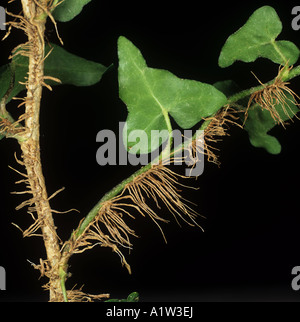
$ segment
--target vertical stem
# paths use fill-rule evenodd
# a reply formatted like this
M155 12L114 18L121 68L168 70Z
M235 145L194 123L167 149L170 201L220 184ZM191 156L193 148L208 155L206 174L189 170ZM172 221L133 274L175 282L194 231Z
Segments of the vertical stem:
M47 0L22 0L24 16L28 23L27 29L28 43L30 47L29 58L29 68L27 86L26 84L27 92L25 110L25 130L24 134L19 142L21 147L23 161L26 168L29 182L33 196L32 202L34 202L41 228L47 255L48 264L51 269L47 273L50 280L50 301L54 301L58 299L62 293L60 285L59 274L60 249L55 227L49 202L42 169L40 155L40 142L39 125L40 105L42 94L42 85L44 74L44 35L46 18L43 20L35 20L36 17L43 13L42 6L47 7ZM36 5L37 1L40 6Z

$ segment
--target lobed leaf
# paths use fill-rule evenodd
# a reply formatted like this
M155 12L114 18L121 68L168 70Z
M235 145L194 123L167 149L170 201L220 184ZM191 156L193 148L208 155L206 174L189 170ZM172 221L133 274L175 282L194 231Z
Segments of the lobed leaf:
M119 94L122 101L126 104L128 109L127 128L128 133L134 130L142 130L146 132L148 139L148 146L144 146L140 152L143 153L148 153L159 147L159 143L151 145L151 131L170 130L170 123L169 114L173 117L177 124L184 129L188 129L192 127L205 117L211 116L227 103L226 96L211 85L192 80L181 79L168 71L159 69L149 68L146 63L140 51L129 40L124 37L120 37L118 41L119 69ZM130 141L128 145L130 149Z
M88 86L93 85L100 81L103 75L107 70L108 68L98 63L84 59L70 53L58 46L53 44L46 46L46 54L52 49L52 51L45 61L44 71L46 76L51 76L60 80L61 84L52 80L46 80L45 82L50 85L68 84L78 86ZM29 62L28 58L17 54L13 59L11 63L0 67L0 100L5 96L10 86L12 78L14 86L11 90L8 98L6 101L7 104L12 98L17 96L20 92L26 88L25 84L28 72L28 66ZM5 135L0 134L0 141Z
M259 105L254 105L249 111L247 120L244 128L248 133L250 142L254 147L263 148L271 154L279 154L281 151L281 145L279 141L273 136L267 133L277 125L275 121L272 117L269 111L265 109L261 109ZM295 114L300 110L292 101L294 100L290 94L286 94L286 109L290 115ZM283 110L281 105L277 105L275 108L279 114L282 121L286 121L290 119L290 118Z
M263 6L254 12L244 26L228 38L222 49L219 59L219 66L224 68L231 65L238 60L245 62L252 62L261 57L269 59L275 63L283 65L293 65L298 60L300 52L296 45L288 41L276 41L276 39L282 30L282 24L275 10L269 6Z
M62 84L67 84L77 86L90 86L95 84L100 81L103 75L107 70L108 68L98 63L79 57L68 52L59 46L52 44L46 46L46 55L52 47L53 49L51 53L45 61L44 72L46 76L51 76L60 80ZM18 95L21 91L25 89L25 85L28 69L28 64L29 62L28 57L18 55L13 58L11 65L4 65L0 70L0 87L1 85L0 94L1 94L0 98L4 96L10 81L9 71L10 67L15 71L14 80L14 87L9 97L8 102L14 97ZM59 85L60 83L50 80L46 80L45 82L50 85Z
M55 19L56 20L60 22L67 22L71 20L81 13L82 10L84 6L90 2L92 1L90 0L65 0L59 4L54 10L52 14Z

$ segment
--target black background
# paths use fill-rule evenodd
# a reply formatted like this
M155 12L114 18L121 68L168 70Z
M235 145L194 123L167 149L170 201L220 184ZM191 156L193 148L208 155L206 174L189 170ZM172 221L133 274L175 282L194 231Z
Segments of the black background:
M134 240L134 250L126 257L134 272L130 277L118 258L110 249L98 248L72 258L70 271L73 275L68 282L68 287L85 285L85 291L92 293L111 293L114 298L123 298L133 291L139 291L142 301L280 301L299 300L300 294L291 289L292 267L300 265L299 249L300 237L299 231L300 217L298 209L299 145L300 126L297 120L285 129L278 127L271 131L282 143L282 154L275 156L251 146L245 132L237 128L231 128L230 135L219 144L221 167L206 163L204 174L196 181L190 182L200 190L184 190L183 195L198 205L195 209L207 219L198 218L205 231L182 224L182 229L173 221L163 228L169 244L165 244L159 231L150 219L137 218L131 225L141 238ZM115 68L108 72L97 85L86 88L67 86L55 87L52 93L44 89L41 114L41 149L43 166L49 194L63 187L67 188L52 201L52 207L57 210L78 209L81 214L54 215L59 235L65 241L81 219L107 191L136 170L130 166L114 166L100 167L96 162L96 151L100 145L96 143L96 135L102 128L117 131L119 121L126 121L126 106L118 99L117 64L117 40L120 35L126 36L140 49L150 67L167 69L179 77L213 83L220 80L233 79L244 89L258 84L251 71L263 81L268 81L276 75L278 67L266 60L260 59L254 64L237 63L226 69L219 68L217 64L220 51L227 37L243 25L254 10L265 4L273 5L285 26L280 38L293 41L299 46L300 31L291 30L292 8L298 3L277 1L203 2L190 1L180 2L161 1L120 3L95 1L86 6L82 14L72 21L58 26L67 50L82 57L107 65L114 64ZM22 178L7 167L8 164L21 170L14 160L14 150L20 156L18 145L13 140L1 140L0 145L0 266L5 267L7 274L7 291L0 291L1 301L46 301L48 294L40 288L46 280L38 280L39 272L33 270L27 260L37 263L46 256L40 238L22 239L21 233L11 223L11 221L26 229L32 221L24 209L18 212L13 209L25 199L9 193L18 189L13 182ZM11 49L25 39L20 32L13 32L9 39L1 43L1 61L4 65ZM49 22L47 35L50 41L58 43L53 26ZM299 78L292 81L292 89L300 94ZM10 5L11 11L17 12L18 4ZM164 216L171 219L167 211Z

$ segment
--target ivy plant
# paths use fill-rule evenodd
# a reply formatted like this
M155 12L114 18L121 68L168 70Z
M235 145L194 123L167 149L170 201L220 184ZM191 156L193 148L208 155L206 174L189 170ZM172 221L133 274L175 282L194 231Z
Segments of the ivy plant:
M131 267L122 248L133 248L132 238L137 237L137 233L127 225L128 219L140 215L150 217L163 233L160 224L168 221L160 212L160 206L164 204L177 221L182 220L193 226L197 226L197 215L181 194L182 186L179 181L182 177L160 159L157 163L145 165L104 195L99 197L94 206L74 227L68 240L61 242L53 217L54 212L49 203L61 190L48 196L42 168L40 150L39 118L43 86L52 91L57 85L90 86L99 82L104 74L110 72L111 67L76 56L61 45L56 45L45 40L45 28L47 19L54 25L59 39L61 40L56 22L68 22L80 14L91 0L20 0L23 10L21 14L9 13L13 18L8 24L8 35L12 27L23 30L28 38L26 43L18 45L12 52L9 63L0 67L0 139L13 138L18 142L20 149L16 155L16 164L25 168L25 172L17 171L23 178L18 182L26 187L16 194L30 194L30 198L22 202L16 209L26 209L35 221L25 230L19 227L25 237L42 236L48 258L31 265L49 280L45 287L49 292L49 301L84 301L105 300L109 302L137 302L140 294L133 292L124 300L109 299L109 294L92 295L84 293L82 289L67 289L66 282L70 275L70 258L98 245L109 248L120 257L122 265L131 273ZM292 120L298 111L298 96L289 86L289 82L300 75L300 66L296 65L300 52L296 44L286 40L278 40L282 29L282 23L275 10L269 6L263 6L255 11L244 25L227 39L219 55L219 68L228 68L236 62L253 63L259 58L269 60L278 66L278 73L270 82L263 83L258 79L257 86L241 91L233 81L219 81L213 85L195 80L178 78L171 71L154 68L147 64L147 53L142 53L130 39L120 35L116 47L118 54L118 76L119 96L128 112L123 139L130 153L135 142L128 139L130 132L137 130L145 132L149 142L140 147L139 154L149 154L166 142L168 148L162 151L160 157L173 156L176 151L189 148L189 153L194 156L200 151L210 161L218 163L215 148L216 143L228 130L227 125L237 125L248 133L250 142L255 147L263 148L271 154L278 154L281 150L280 142L268 132L278 125L285 126L287 121ZM191 137L185 146L177 146L172 137L174 125L183 130L193 130L196 134ZM161 141L155 141L152 134L166 130ZM197 136L197 128L203 133L202 139ZM201 140L202 148L197 145Z

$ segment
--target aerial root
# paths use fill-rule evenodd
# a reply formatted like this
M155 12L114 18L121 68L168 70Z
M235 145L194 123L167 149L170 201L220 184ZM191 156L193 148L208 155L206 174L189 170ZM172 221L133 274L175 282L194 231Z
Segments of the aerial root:
M19 210L27 206L32 206L34 204L35 200L33 198L29 200L27 200L23 202L18 206L14 209Z
M177 174L162 164L152 166L151 169L137 177L124 188L128 191L130 199L137 208L141 214L146 214L156 223L165 238L158 221L167 222L169 221L160 217L147 205L146 197L155 201L157 207L160 209L159 199L167 207L169 211L174 217L179 225L178 217L187 223L192 226L199 225L194 221L198 214L184 202L184 198L180 194L181 190L179 188L180 184L178 179L181 177L185 177Z
M52 280L59 280L58 270L59 270L57 266L53 267L52 268L48 260L40 259L40 263L36 264L28 260L27 260L31 265L34 269L39 271L40 275L39 279L46 276L49 280L49 282L42 286L47 291L52 291L55 295L51 300L51 302L64 302L63 294L53 287ZM109 294L96 295L86 294L82 291L82 286L78 291L74 286L71 291L67 291L68 302L92 302L98 300L109 298Z
M61 80L57 78L50 76L43 76L43 78L41 82L41 84L49 90L52 91L52 87L49 84L45 83L45 80L51 80L57 83L61 84Z
M24 230L17 225L13 223L13 225L19 229L22 233L24 237L43 236L36 233L39 229L48 224L42 216L35 215L32 213L38 213L35 205L37 200L36 197L33 197L24 201L14 209L19 210L27 206L27 213L30 214L34 222L28 229ZM18 195L28 194L33 196L35 195L32 190L30 185L30 181L27 174L25 174L9 166L13 170L24 177L25 179L20 180L15 183L18 184L25 183L28 190L11 192L11 194ZM65 211L60 211L52 209L51 210L52 213L60 214L64 214L69 213L73 211L80 212L76 209L72 209ZM48 201L52 199L66 188L63 187L52 194L47 200ZM15 153L15 158L18 164L23 165L25 164L17 158ZM58 235L57 238L61 241ZM53 232L57 235L56 231Z
M6 25L8 25L8 30L2 40L4 40L9 37L9 36L11 32L12 28L20 29L20 30L24 31L25 34L28 35L28 27L29 29L31 25L30 24L23 16L14 14L6 10L6 14L14 18L14 20L12 21L7 22Z
M19 210L25 207L29 207L27 213L31 215L33 222L28 229L24 230L22 229L17 225L13 223L12 224L19 229L22 233L24 238L31 237L39 237L43 235L35 233L42 227L43 222L43 218L39 218L39 217L34 215L33 213L36 212L36 207L32 205L36 204L35 203L35 198L33 197L28 200L23 201L20 205L14 209ZM26 190L28 191L18 192L12 192L12 194L20 195L23 194L29 194L33 195L31 190Z
M74 211L80 213L80 211L76 209L72 208L74 209L72 209L65 211L59 211L52 209L51 210L52 213L61 214L66 214ZM61 187L63 188L59 189L55 192L49 197L48 197L47 201L50 201L52 199L60 193L65 190L65 187Z
M47 7L40 4L39 1L35 0L33 0L37 6L43 10L48 16L52 22L55 28L57 36L62 46L63 45L64 45L63 41L59 34L57 24L54 18L49 9L53 9L51 4Z
M35 233L40 229L42 224L42 220L38 218L36 218L33 214L33 213L28 211L28 212L31 216L34 221L33 223L28 229L24 230L20 228L17 224L13 223L11 224L13 225L22 232L23 236L23 238L36 237L40 237L43 235Z
M71 302L93 302L102 300L107 299L110 297L110 294L103 294L95 295L86 293L82 291L82 287L76 291L75 286L72 290L68 291L67 292L68 301Z
M0 134L4 134L7 136L13 137L14 135L18 135L26 130L25 129L25 128L20 125L20 122L23 120L21 119L17 121L13 122L12 122L6 118L0 116Z
M83 286L78 289L76 289L76 284L71 290L67 290L67 294L68 302L91 302L102 301L109 298L111 294L103 294L95 295L86 293L82 291L83 287ZM54 299L50 301L52 302L64 302L64 299L62 294L57 294L57 297ZM43 287L47 290L50 290L50 288L49 284L48 284Z
M51 210L52 213L61 214L66 214L71 212L75 212L80 213L80 211L74 208L64 211L60 211L52 209Z
M28 178L28 175L17 170L10 166L8 166L9 168L17 173L22 176L26 178Z
M147 204L147 199L152 199L158 208L161 209L160 200L173 215L179 225L178 218L180 218L191 226L197 226L201 228L195 221L198 214L184 201L186 201L180 194L180 184L178 180L181 176L161 164L153 166L146 172L136 177L132 182L127 184L121 194L103 203L97 215L80 237L76 239L74 233L74 239L70 245L72 253L81 253L98 245L102 247L108 247L118 254L123 264L131 274L131 270L124 256L118 247L132 248L132 244L130 240L130 236L138 237L135 232L126 224L123 218L126 215L134 219L134 215L129 210L135 210L143 216L149 216L159 228L165 240L166 238L160 226L159 222L163 222L168 223L169 221L157 215L155 211Z
M16 162L22 166L25 166L24 162L18 159L17 154L16 156L16 152L15 151L14 155Z
M217 164L219 167L220 163L218 157L215 152L220 150L213 145L213 144L220 141L222 137L229 135L228 133L229 125L234 125L242 128L242 125L237 122L239 119L238 113L240 112L233 108L229 104L220 110L215 116L210 118L206 118L205 120L212 120L208 126L204 131L204 140L203 138L204 149L203 149L208 161ZM192 147L193 155L197 155L197 142L194 140L192 143Z
M286 66L280 68L277 76L273 84L267 86L264 84L254 75L261 85L265 86L263 89L252 94L250 97L245 115L245 122L248 115L248 111L252 103L258 104L262 109L268 111L275 122L285 127L285 123L281 117L278 109L281 108L282 112L291 120L295 116L298 118L288 103L298 106L297 99L300 99L298 95L288 87L289 83L282 81L281 75ZM289 70L293 68L290 66ZM290 97L287 96L289 93Z
M49 202L51 199L52 199L61 192L65 190L65 187L62 187L62 188L53 193L48 199Z
M36 237L40 237L43 235L41 234L36 234L37 231L42 227L43 221L41 218L35 218L35 217L32 212L28 212L32 217L34 221L34 222L28 229L23 232L23 237L25 238Z
M39 265L35 264L32 262L28 260L27 260L31 265L34 269L39 270L41 275L40 275L39 279L45 276L49 277L50 274L48 273L52 270L51 269L49 265L49 262L40 258L40 263Z
M102 247L108 247L112 249L112 251L118 254L121 260L122 265L126 267L129 273L131 273L131 269L124 256L117 246L118 245L128 248L132 247L131 243L130 243L128 234L136 236L133 230L128 227L122 218L122 214L114 209L113 201L108 201L103 204L98 214L92 223L88 226L83 235L78 239L74 241L73 249L72 253L81 253L85 251L93 248L98 245ZM104 225L107 231L107 234L104 233L100 227L101 222Z
M0 116L0 134L8 135L12 135L15 134L15 127L14 127L12 122L11 122L7 119Z

